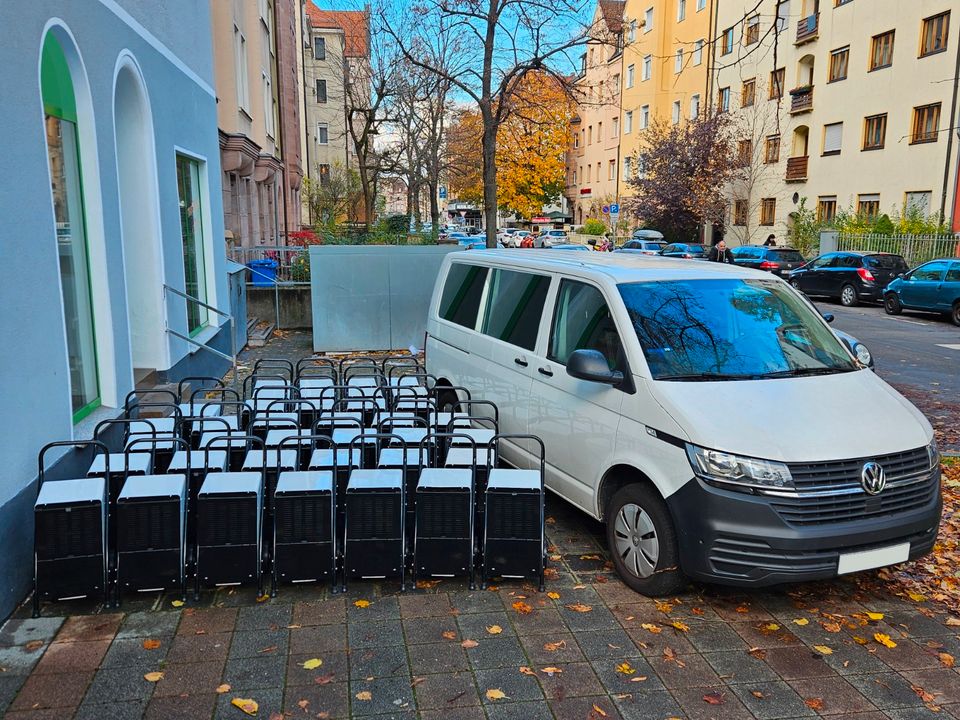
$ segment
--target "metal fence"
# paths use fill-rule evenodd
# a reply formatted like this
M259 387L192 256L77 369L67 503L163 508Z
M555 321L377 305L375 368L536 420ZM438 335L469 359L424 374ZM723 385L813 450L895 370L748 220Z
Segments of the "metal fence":
M960 257L960 235L891 235L869 234L841 234L838 238L838 251L861 251L884 252L898 254L904 257L909 266L913 267L936 258L947 257Z
M231 260L249 267L250 262L262 260L271 260L277 263L276 270L276 283L284 285L301 285L308 286L310 282L309 267L309 252L307 248L298 246L260 246L249 248L233 248L228 251L228 255ZM251 275L250 282L260 285L274 285L269 276L250 267Z

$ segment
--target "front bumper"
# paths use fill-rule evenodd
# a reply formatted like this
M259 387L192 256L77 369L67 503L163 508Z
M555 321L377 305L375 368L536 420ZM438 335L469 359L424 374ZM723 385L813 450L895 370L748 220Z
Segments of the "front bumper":
M774 507L771 498L715 488L694 478L666 500L677 532L682 570L692 579L720 584L756 587L836 577L840 553L855 552L909 542L911 560L931 552L936 539L942 508L939 469L930 480L936 487L929 502L915 509L867 519L799 526L784 520Z

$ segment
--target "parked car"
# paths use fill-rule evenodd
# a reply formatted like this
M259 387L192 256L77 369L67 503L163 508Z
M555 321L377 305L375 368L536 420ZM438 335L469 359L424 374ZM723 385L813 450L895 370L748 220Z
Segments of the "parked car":
M644 240L664 241L664 236L661 232L651 229L638 229L632 232L632 239Z
M658 240L646 240L634 238L625 242L623 246L613 252L624 252L651 256L660 254L661 250L668 244Z
M615 569L632 589L651 595L674 594L690 579L749 587L821 579L902 562L928 554L936 541L942 508L939 457L931 426L921 413L853 355L809 301L779 278L730 265L692 262L681 276L672 261L623 257L487 251L474 254L452 253L444 259L427 317L426 369L443 385L483 388L483 397L499 406L499 432L537 434L546 445L546 487L605 524ZM503 438L497 459L519 468L539 467L534 445L520 438ZM459 397L452 388L439 401L449 408ZM851 408L871 406L851 423Z
M924 264L892 280L887 287L884 294L884 310L891 315L900 314L903 309L947 313L954 324L960 326L960 258L939 259Z
M736 264L745 267L769 271L778 276L789 275L789 272L804 265L806 261L800 252L791 248L748 245L731 248L732 253Z
M821 255L789 274L790 284L810 296L822 296L838 299L843 306L851 307L862 301L880 301L887 286L897 275L909 271L906 263L902 256L886 253L841 251Z
M690 259L703 259L707 257L707 250L705 246L701 244L674 243L665 246L657 253L662 256L667 257Z
M542 248L546 248L551 247L556 244L564 243L568 240L568 236L566 232L562 230L551 229L542 231L535 239L535 247Z
M590 252L591 248L586 245L575 243L566 243L562 244L552 245L550 249L559 250L585 251Z
M526 237L530 235L531 231L511 228L505 231L505 234L502 240L505 246L517 248L521 246L521 241Z

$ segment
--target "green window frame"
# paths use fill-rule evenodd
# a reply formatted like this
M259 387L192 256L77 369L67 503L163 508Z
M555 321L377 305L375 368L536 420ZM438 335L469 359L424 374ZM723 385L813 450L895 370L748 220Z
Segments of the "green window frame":
M193 337L209 325L209 312L201 303L208 303L206 276L205 247L203 234L201 181L200 162L185 155L177 154L176 159L181 235L184 265L184 292L196 299L187 301L187 324L189 335Z
M71 74L63 49L52 33L48 33L43 44L41 59L41 90L53 206L56 226L57 249L62 295L70 384L72 420L75 425L101 405L96 336L85 207L84 203L76 101Z

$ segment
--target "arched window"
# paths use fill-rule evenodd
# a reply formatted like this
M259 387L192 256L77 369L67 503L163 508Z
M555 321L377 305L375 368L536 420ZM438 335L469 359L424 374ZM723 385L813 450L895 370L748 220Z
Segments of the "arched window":
M100 395L84 204L82 189L77 124L77 107L72 78L63 49L52 33L48 33L42 49L41 68L41 86L54 211L68 355L73 418L76 423L100 404Z

